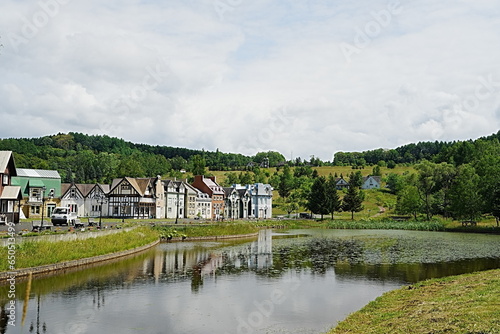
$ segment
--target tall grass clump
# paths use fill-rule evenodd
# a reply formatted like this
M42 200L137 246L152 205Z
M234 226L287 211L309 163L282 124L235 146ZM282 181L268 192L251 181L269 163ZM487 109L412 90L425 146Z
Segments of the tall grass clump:
M402 221L380 220L347 221L342 221L331 221L327 223L327 227L333 229L389 229L406 230L429 231L445 231L445 223L438 221Z
M157 232L148 227L139 227L129 231L125 231L120 233L82 240L60 241L56 242L44 241L26 241L16 245L15 260L15 268L18 269L58 263L68 261L103 255L127 250L146 245L157 240L159 236ZM0 249L0 258L7 259L8 250L6 246ZM7 261L0 261L0 271L8 271L9 267Z
M234 235L241 235L255 233L260 229L254 224L250 223L220 223L218 224L186 226L181 226L175 227L158 225L153 228L159 232L162 237L166 237L170 236L175 237L179 237L183 236L188 237L210 237Z

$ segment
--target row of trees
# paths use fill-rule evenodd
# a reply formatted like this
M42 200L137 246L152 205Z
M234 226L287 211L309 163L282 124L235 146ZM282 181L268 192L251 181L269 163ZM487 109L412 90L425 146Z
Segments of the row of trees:
M397 195L397 202L396 209L398 213L411 215L416 219L419 214L425 215L427 219L431 219L434 215L440 215L457 219L475 221L483 214L491 214L499 219L500 215L500 158L498 154L488 154L471 164L464 164L457 166L447 163L436 163L425 161L415 166L416 173L408 173L404 175L389 174L387 178L387 185L391 192Z
M28 168L58 170L64 182L89 183L110 183L114 178L123 176L140 177L153 177L157 175L176 177L183 177L180 171L185 170L194 174L205 174L208 170L246 170L249 163L253 161L259 163L266 159L271 167L283 162L285 158L279 152L260 152L254 157L245 156L240 154L223 153L218 150L211 152L163 146L154 146L142 144L134 144L120 139L107 136L93 136L77 133L68 133L38 138L0 139L0 150L9 150L14 152L17 166L21 168Z
M293 170L288 166L285 165L281 173L277 172L269 178L270 183L278 192L283 201L283 209L289 214L303 207L315 214L320 214L323 219L324 215L330 214L333 220L334 212L344 211L351 212L352 219L354 219L354 213L363 210L364 193L360 188L362 184L363 178L360 171L352 172L348 178L350 186L346 193L341 197L336 187L336 178L330 174L329 177L319 176L317 170L313 169L309 166L297 167Z
M476 140L445 142L441 141L412 143L390 150L378 149L361 152L340 152L336 153L333 161L334 165L355 166L374 165L383 162L391 165L396 164L414 164L426 160L438 163L444 162L456 165L471 163L480 155L484 147L490 145L492 141L497 143L500 139L500 132Z
M322 176L315 179L308 194L307 195L306 208L316 214L320 214L323 220L323 215L330 214L332 219L334 218L334 212L342 211L351 212L351 219L354 219L354 213L363 210L364 192L356 185L351 185L341 200L337 191L335 178L331 174L326 178Z

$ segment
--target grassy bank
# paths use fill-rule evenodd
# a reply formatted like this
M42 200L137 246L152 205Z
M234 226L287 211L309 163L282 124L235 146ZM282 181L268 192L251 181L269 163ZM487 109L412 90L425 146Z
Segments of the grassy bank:
M231 223L222 223L206 225L178 226L173 227L168 225L166 226L158 225L153 228L163 237L190 237L209 237L233 235L241 235L254 233L258 232L259 228L255 223L249 222L235 222Z
M159 233L148 227L139 227L131 231L82 240L62 241L57 242L41 241L26 241L20 244L16 245L15 254L15 269L28 268L48 264L52 264L79 259L107 254L131 249L145 245L158 239ZM6 246L0 249L0 258L4 259L8 259L8 250ZM0 271L9 271L9 266L6 260L0 263Z
M379 220L348 221L337 221L333 220L335 221L330 221L325 225L329 228L334 229L390 229L407 230L430 231L445 231L445 225L443 222L437 221L422 222L418 221L401 221Z
M378 333L382 334L391 333L477 333L500 333L500 302L498 296L500 296L500 269L476 273L430 280L389 292L378 298L359 311L352 314L335 328L331 330L328 334L355 333Z

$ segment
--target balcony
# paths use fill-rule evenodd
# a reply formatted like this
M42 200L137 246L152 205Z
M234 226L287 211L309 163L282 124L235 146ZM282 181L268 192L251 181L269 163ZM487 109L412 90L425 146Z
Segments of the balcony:
M30 196L28 199L28 204L41 204L42 202L42 197L38 196Z

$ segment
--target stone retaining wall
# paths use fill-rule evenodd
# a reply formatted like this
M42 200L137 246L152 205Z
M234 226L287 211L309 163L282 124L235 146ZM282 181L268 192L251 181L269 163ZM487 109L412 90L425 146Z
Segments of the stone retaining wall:
M40 266L37 267L25 268L7 272L0 272L0 282L6 280L12 276L19 277L27 276L31 273L32 274L44 274L60 270L64 270L70 268L82 266L86 265L110 260L134 254L148 249L157 245L161 241L159 240L154 242L143 246L128 250L114 253L108 254L87 258Z

